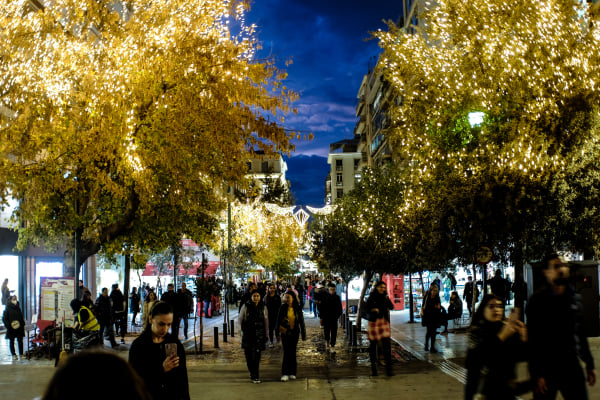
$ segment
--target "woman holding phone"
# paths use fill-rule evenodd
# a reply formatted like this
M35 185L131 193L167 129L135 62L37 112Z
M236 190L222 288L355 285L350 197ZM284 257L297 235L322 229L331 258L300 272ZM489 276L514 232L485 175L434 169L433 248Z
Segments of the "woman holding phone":
M151 309L149 319L149 325L132 344L129 353L129 361L133 368L143 379L154 400L190 400L185 351L181 342L173 335L169 331L173 322L173 309L169 304L159 301Z
M470 342L466 360L467 378L465 389L465 400L475 400L484 398L490 400L507 400L516 399L516 392L518 388L515 379L515 365L526 352L527 328L519 319L517 313L513 312L508 318L504 319L504 301L493 294L486 294L483 298L473 317L470 329Z

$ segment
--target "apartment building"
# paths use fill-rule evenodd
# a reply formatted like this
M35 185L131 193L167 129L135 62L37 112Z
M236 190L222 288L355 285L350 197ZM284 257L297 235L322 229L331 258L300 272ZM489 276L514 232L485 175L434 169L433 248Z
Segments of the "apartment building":
M362 154L358 151L359 137L355 137L330 144L330 150L327 161L330 166L330 170L326 179L325 186L325 190L326 194L325 203L327 205L333 204L346 193L352 190L356 181L360 179L360 167L362 158Z

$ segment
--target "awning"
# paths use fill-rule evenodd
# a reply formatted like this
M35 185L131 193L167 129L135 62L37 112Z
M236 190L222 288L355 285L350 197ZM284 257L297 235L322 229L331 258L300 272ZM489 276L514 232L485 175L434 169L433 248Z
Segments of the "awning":
M148 262L150 263L147 263L145 268L142 274L142 276L158 276L159 274L158 267L153 263ZM172 275L172 267L169 271L169 268L163 268L160 274L161 276L165 276Z
M195 262L188 268L182 264L178 265L178 275L181 276L185 275L192 276L202 276L201 263L199 262ZM220 261L211 261L207 263L207 266L204 271L204 276L208 277L211 276L215 276L220 264ZM155 264L148 262L142 275L143 276L158 276L158 270ZM171 265L167 268L163 268L160 275L163 276L173 276L173 269Z

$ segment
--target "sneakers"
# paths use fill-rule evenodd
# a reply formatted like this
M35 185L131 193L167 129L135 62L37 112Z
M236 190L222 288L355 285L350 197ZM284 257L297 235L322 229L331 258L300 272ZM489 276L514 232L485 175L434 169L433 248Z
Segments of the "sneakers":
M250 381L254 384L259 384L263 382L259 379L253 379Z
M269 348L273 348L274 347L274 343L272 342L269 343Z
M290 377L287 375L283 375L281 378L282 383L283 382L285 382L289 381Z
M290 375L289 378L291 380L296 380L296 376L294 375Z
M331 346L329 349L330 353L334 354L335 352L336 354L334 346Z
M12 355L12 360L14 361L18 361L18 356L16 355Z
M125 341L123 337L121 340L121 344L125 344Z
M431 353L438 353L438 351L436 347L432 346L430 350Z

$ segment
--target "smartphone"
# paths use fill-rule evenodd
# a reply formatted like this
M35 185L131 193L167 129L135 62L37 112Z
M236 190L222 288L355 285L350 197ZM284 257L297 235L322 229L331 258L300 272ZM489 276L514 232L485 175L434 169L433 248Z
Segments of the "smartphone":
M177 344L175 343L166 343L165 346L166 356L169 357L174 354L176 355L177 353Z

